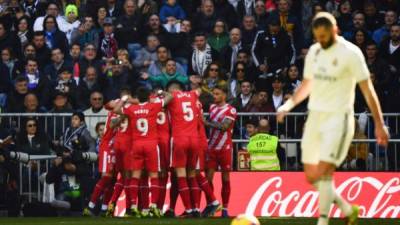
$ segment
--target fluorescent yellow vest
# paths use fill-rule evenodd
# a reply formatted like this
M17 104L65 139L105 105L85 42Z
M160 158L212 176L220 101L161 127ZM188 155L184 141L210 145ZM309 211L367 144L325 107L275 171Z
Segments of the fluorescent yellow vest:
M250 154L251 162L251 170L274 171L279 171L280 167L279 160L276 152L278 144L278 138L275 136L263 133L259 133L251 137L248 146L247 144L247 149Z

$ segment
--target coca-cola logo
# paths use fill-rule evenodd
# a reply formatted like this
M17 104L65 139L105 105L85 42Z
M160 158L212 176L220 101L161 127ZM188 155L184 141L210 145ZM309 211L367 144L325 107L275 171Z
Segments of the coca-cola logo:
M290 179L285 179L285 176L275 176L264 181L254 193L247 204L246 213L255 215L268 216L291 217L314 217L318 216L318 192L311 190L311 186L307 187L304 185L293 184ZM354 202L360 204L360 217L371 218L398 218L400 214L399 196L400 192L400 181L399 177L394 177L383 183L379 179L370 176L364 177L353 176L348 178L337 185L337 193L341 195L350 202ZM336 217L340 217L340 210L335 207L331 207L330 216Z

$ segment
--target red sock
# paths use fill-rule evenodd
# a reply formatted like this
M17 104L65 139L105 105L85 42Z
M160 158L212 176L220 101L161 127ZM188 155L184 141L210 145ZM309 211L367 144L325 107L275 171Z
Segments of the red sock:
M102 194L104 193L105 189L109 187L111 185L112 181L112 177L106 176L102 176L98 182L97 182L92 194L91 197L90 201L95 204L97 203L97 201Z
M133 205L137 205L137 199L139 187L139 179L135 178L129 178L125 181L127 181L128 185L125 186L125 190L127 199L127 204L129 201L129 208ZM128 204L127 205L128 207Z
M170 196L170 209L175 210L177 200L179 193L179 188L177 179L176 175L173 174L171 177L171 181Z
M114 190L113 194L111 198L111 203L116 203L124 188L124 180L121 176L117 181L114 186Z
M165 202L166 192L166 187L168 179L168 176L167 176L163 178L158 179L160 180L160 189L159 198L157 202L157 205L158 209L162 210Z
M223 205L224 208L228 208L229 201L231 189L230 185L230 181L229 180L227 181L223 181L222 184L222 188L221 192Z
M108 205L113 194L113 188L111 184L107 189L104 190L103 199L103 205Z
M190 190L187 183L186 177L178 177L177 179L178 181L179 193L183 202L184 206L186 210L190 210L191 209L191 205Z
M149 189L148 176L145 176L140 179L139 202L139 209L148 209L149 207L149 194L150 190Z
M200 173L196 177L198 183L200 187L203 191L205 194L207 200L207 204L209 204L215 201L216 199L216 198L212 189L207 179Z
M198 185L197 181L195 177L189 177L188 179L190 187L190 191L192 203L192 208L194 209L198 209L200 208L200 204L201 190Z
M152 178L150 179L151 183L150 189L151 195L151 204L156 206L159 200L160 192L161 189L160 182L159 178Z

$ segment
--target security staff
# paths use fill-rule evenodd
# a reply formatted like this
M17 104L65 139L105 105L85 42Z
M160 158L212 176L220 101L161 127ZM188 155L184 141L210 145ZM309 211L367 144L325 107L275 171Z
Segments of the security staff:
M251 166L251 171L265 171L267 170L272 171L280 171L280 166L279 159L277 154L278 144L278 137L268 134L269 130L269 123L267 119L261 119L258 124L257 133L251 137L249 143L247 147L249 154L250 152Z

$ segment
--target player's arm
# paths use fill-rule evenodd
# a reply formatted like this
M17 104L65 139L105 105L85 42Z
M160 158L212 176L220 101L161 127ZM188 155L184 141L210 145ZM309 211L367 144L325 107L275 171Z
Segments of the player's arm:
M167 106L173 99L173 95L171 93L164 91L162 93L164 97L163 99L164 103L164 106Z
M127 119L127 116L126 115L122 115L119 117L111 119L110 126L111 129L113 129L119 126L126 117Z
M285 116L287 112L291 111L295 106L299 104L303 101L310 95L311 89L311 85L312 81L311 79L307 79L305 78L302 82L299 87L292 96L292 97L287 100L284 104L277 109L277 118L278 122L283 122L284 116Z
M378 98L372 83L371 79L367 79L362 81L358 83L359 86L363 95L372 114L374 120L375 130L375 134L377 141L378 144L383 146L387 146L388 142L389 136L388 132L384 124L384 121L381 108L379 102Z
M227 131L234 121L232 119L226 118L221 122L223 123L214 122L205 120L204 122L205 126L216 129L220 130L224 132Z
M122 116L124 114L122 108L124 104L128 101L129 97L126 95L122 97L120 102L119 100L114 107L113 112L117 114Z

